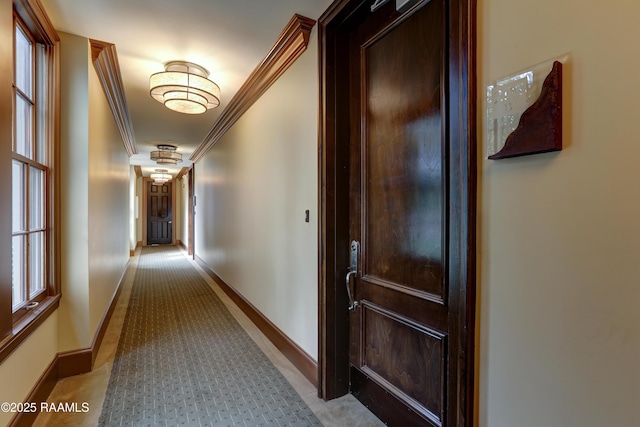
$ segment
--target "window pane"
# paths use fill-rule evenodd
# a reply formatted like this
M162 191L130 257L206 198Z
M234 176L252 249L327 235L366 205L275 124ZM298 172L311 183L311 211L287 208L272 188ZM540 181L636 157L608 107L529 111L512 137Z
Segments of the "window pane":
M48 72L48 52L45 46L41 44L36 44L36 76L37 80L36 89L37 93L36 100L37 115L36 122L36 156L35 160L40 163L48 166L47 152L46 148L47 126L47 118L46 114L47 106L47 96L48 86L47 81L49 77Z
M12 271L13 275L12 284L12 306L14 310L26 300L25 295L26 280L25 273L25 236L21 235L22 236L13 236L12 241Z
M37 232L29 235L29 297L33 298L36 294L45 289L44 272L45 260L44 253L44 232Z
M45 184L44 180L45 174L43 170L33 167L29 167L29 230L41 229L45 228L44 220L45 202Z
M26 36L20 27L16 25L16 56L15 60L16 74L16 86L29 97L32 98L32 76L33 64L32 43Z
M25 181L24 166L20 161L13 160L12 165L12 231L15 232L24 231L26 224L25 220L26 214L26 210L25 201L26 197L25 192Z
M32 105L19 94L16 97L15 125L16 127L16 152L26 157L31 158L32 124L31 113Z

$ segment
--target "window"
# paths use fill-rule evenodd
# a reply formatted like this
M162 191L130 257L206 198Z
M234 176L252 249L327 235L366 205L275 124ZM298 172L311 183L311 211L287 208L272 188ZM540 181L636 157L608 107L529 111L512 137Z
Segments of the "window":
M0 43L6 43L0 50L1 61L12 66L12 79L1 82L0 93L3 101L12 107L0 116L0 131L4 153L11 154L11 165L3 162L6 180L0 180L0 193L11 196L11 207L7 199L0 215L0 225L3 230L11 231L11 239L0 239L0 251L4 259L0 266L0 362L36 328L58 305L59 297L56 262L56 195L54 191L56 182L57 104L55 99L58 83L56 70L58 37L38 0L13 0L12 4L1 2L0 14L13 12L13 27L0 27Z
M40 113L46 108L41 108L39 104L47 102L47 47L34 40L21 20L16 16L14 23L14 69L13 92L14 98L12 162L12 309L18 318L38 304L48 293L46 249L48 242L48 222L46 205L49 176L47 145L51 142L45 136L47 127L46 116Z

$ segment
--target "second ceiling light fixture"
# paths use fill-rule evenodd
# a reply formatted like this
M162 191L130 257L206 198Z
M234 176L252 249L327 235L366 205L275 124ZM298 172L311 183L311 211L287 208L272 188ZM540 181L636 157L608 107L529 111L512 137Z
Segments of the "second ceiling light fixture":
M176 151L177 147L173 145L161 144L157 146L158 150L150 152L150 159L154 161L158 164L172 164L174 165L182 161L182 154Z

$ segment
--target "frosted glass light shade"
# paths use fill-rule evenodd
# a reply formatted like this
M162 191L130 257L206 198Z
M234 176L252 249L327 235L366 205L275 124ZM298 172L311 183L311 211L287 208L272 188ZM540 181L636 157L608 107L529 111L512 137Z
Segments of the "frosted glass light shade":
M176 163L183 161L181 160L182 159L178 160L171 158L158 158L156 161L157 164L169 165L169 164L174 165L178 164Z
M167 181L171 179L171 175L170 174L162 173L153 173L149 176L153 179L157 181L159 180L163 180Z
M176 147L171 145L164 145L162 144L157 146L158 151L152 151L150 154L150 159L156 161L157 164L170 164L174 165L182 161L182 154L177 152L176 151Z
M220 101L220 89L215 83L208 79L209 74L207 70L193 63L178 61L166 63L164 72L156 73L150 77L150 95L171 110L187 114L200 114L219 105Z

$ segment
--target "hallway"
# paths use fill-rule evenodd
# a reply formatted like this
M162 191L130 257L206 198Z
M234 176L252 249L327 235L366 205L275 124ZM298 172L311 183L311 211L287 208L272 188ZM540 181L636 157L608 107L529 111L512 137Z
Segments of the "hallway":
M38 414L18 410L28 404L77 405L79 411L39 413L35 426L97 426L101 415L143 245L148 245L148 211L173 224L171 244L189 249L194 267L324 426L367 426L376 421L350 395L326 402L316 397L340 397L351 384L351 358L382 378L416 380L435 373L438 382L420 381L413 394L434 407L443 427L566 427L637 426L640 397L640 220L640 146L635 120L628 119L638 108L640 55L635 56L640 2L553 1L495 0L280 0L242 3L229 0L13 0L0 3L1 112L0 225L0 404L0 427L29 426ZM536 104L542 81L535 70L558 59L563 64L560 114L562 150L500 159L488 158L506 139L529 103ZM197 116L172 111L150 95L151 79L177 60L202 66L220 89L220 105ZM149 209L146 189L153 173L171 175L171 220L164 205ZM433 266L459 277L453 281L427 270L430 286L408 287L395 278L414 275L395 261L403 257L414 266ZM402 366L392 358L364 359L350 344L372 342L392 355L406 355ZM366 311L380 327L360 342L346 325ZM257 316L266 320L296 352L275 350L271 330L263 334L251 322ZM436 5L441 8L428 26L412 18L417 11ZM449 365L436 355L452 356L465 380L441 374ZM405 22L424 35L437 31L439 48L430 47L431 38L401 32ZM166 165L153 159L162 146L182 160ZM359 27L368 18L390 30ZM432 351L400 352L414 342ZM402 334L375 334L393 324ZM443 70L428 72L432 55ZM433 307L442 317L423 310L417 302ZM428 208L424 214L409 214L409 208ZM441 219L441 228L429 225L430 218ZM452 306L462 319L444 314ZM238 292L228 299L225 284ZM429 157L449 158L446 166ZM371 138L379 129L390 136ZM413 113L408 100L421 105ZM395 145L395 136L411 143ZM246 312L242 299L256 310ZM428 57L410 55L415 48Z
M212 306L222 301L218 310L213 310L221 325L236 324L228 313L237 321L240 335L251 337L245 348L259 348L264 354L251 355L251 360L264 360L265 366L257 368L268 376L271 368L275 374L275 380L266 382L269 393L264 394L272 401L272 396L281 392L287 393L288 384L292 385L303 401L300 412L311 409L317 420L293 420L285 407L301 401L295 394L282 400L283 406L275 411L282 414L280 420L268 417L241 420L229 418L214 412L210 418L175 419L175 425L315 425L318 419L325 426L373 426L382 424L350 395L327 403L316 397L316 390L235 305L196 263L187 258L183 251L173 247L145 248L137 250L129 265L122 284L123 288L92 372L60 380L47 401L51 404L68 403L77 405L79 411L41 413L34 426L77 425L89 426L100 425L147 425L155 417L154 425L169 425L173 422L161 416L157 401L150 403L151 418L143 419L123 415L123 422L101 416L101 412L107 412L108 404L103 405L108 395L120 406L131 405L135 398L136 377L144 377L143 369L150 373L159 362L162 367L162 353L167 353L157 343L162 340L162 345L176 333L176 326L171 324L170 317L178 317L180 323L189 317L183 310L178 316L172 316L167 307L180 308L179 304L160 305L163 299L175 300L177 295L189 293L188 287L209 286L196 289L194 295ZM206 362L213 362L201 351L217 347L204 345L197 349L190 345L190 352L180 354L173 364L187 366L183 359L193 352ZM193 362L187 371L182 371L180 376L195 378L210 374ZM238 360L214 360L214 364L218 366L234 364L235 372L256 372L254 365L238 369ZM116 369L112 370L116 358L120 358L122 367L120 389L108 390L110 383L117 383ZM135 328L145 331L137 344L146 350L146 354L123 342L129 339L129 344L139 338L127 338L127 334L134 335L139 332ZM147 374L145 381L154 390L146 390L145 395L162 393ZM156 317L143 319L144 311L153 312L153 307L145 310L145 306L163 308L162 312L156 312ZM225 414L234 413L234 401L222 402L218 398L218 403L226 406ZM192 337L194 342L199 341L203 335L212 336L220 331L204 331ZM246 406L251 404L250 400L238 395L233 395ZM165 365L162 370L162 376L167 377L167 372L174 369ZM163 287L172 291L165 295L154 289ZM131 412L140 414L144 409L135 405ZM278 377L283 377L284 392L278 383ZM127 362L123 360L129 355L136 360ZM209 368L214 379L216 368ZM187 334L181 329L177 334L183 336ZM172 402L177 392L170 393ZM245 396L253 391L245 388ZM258 383L263 378L254 375ZM158 331L159 335L153 335L152 331ZM145 320L145 324L140 325L140 320ZM229 333L223 330L220 336ZM201 407L208 402L201 402Z

